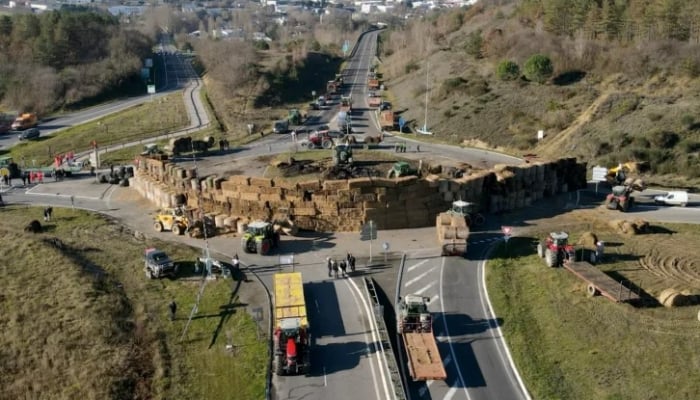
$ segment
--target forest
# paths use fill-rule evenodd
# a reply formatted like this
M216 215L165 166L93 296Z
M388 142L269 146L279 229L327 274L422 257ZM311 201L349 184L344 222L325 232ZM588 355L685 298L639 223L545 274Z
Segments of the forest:
M76 9L31 14L4 15L0 17L0 72L0 106L6 110L35 112L41 115L99 96L139 76L143 61L151 52L153 40L139 31L122 26L117 18L105 13Z

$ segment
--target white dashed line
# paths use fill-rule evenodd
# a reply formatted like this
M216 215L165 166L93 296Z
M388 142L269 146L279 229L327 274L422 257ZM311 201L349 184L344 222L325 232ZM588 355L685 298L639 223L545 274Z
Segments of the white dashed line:
M424 260L407 268L408 273L409 272L428 262L430 260Z
M420 289L415 292L415 294L421 295L436 284L437 282L438 281L434 281L432 282Z
M434 267L429 270L424 272L416 277L412 279L407 281L404 285L404 287L408 287L408 286L420 281L421 280L428 275L433 272L433 270L437 267Z

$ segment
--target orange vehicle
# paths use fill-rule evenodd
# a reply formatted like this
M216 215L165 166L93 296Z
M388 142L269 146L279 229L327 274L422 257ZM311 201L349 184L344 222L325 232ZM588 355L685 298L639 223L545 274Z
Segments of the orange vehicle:
M382 129L384 129L393 130L393 129L395 125L395 116L393 111L389 110L385 110L381 112L380 117L380 125Z
M30 113L23 113L15 119L11 126L12 130L23 130L28 129L34 127L38 124L38 120L36 114Z

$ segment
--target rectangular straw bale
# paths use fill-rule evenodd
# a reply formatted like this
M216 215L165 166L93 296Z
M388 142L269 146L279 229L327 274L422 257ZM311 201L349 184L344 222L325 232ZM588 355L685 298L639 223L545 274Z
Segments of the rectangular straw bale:
M248 176L240 175L230 175L227 180L233 184L238 185L249 185L250 183L250 179Z
M251 186L266 187L272 187L273 183L272 179L268 178L258 177L250 177L249 180Z
M362 178L356 178L350 179L346 182L348 182L348 187L352 189L355 188L373 187L373 179L368 177L364 177Z
M299 182L298 185L299 189L302 190L316 191L321 189L322 187L321 182L317 180L308 180L310 181Z
M348 181L346 180L328 180L323 182L323 189L325 190L332 191L336 191L348 189Z
M259 193L241 193L240 195L240 199L243 200L254 201L258 201L260 200L260 196Z

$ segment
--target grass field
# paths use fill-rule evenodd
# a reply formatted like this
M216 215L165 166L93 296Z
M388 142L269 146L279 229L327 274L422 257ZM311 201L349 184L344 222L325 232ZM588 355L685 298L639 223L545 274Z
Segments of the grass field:
M616 304L602 297L586 298L584 283L563 268L549 269L534 253L534 238L514 237L508 243L508 247L499 246L487 266L487 286L497 315L504 320L502 327L517 366L533 397L539 399L633 399L700 398L700 383L690 371L695 370L700 363L700 352L696 351L699 337L696 307L663 308L659 307L635 308L629 305ZM633 269L635 263L611 254L612 264L603 264L601 268L623 274ZM672 230L691 243L700 237L696 227L675 226ZM648 281L640 282L646 288Z
M5 243L15 243L5 248L1 272L3 287L0 297L0 399L30 398L35 399L206 399L229 398L233 392L236 399L259 399L264 397L267 356L267 341L240 301L236 294L237 281L220 279L208 283L197 313L182 341L180 337L202 280L186 276L193 273L191 262L198 252L185 246L138 239L118 225L95 215L68 209L55 209L53 222L46 223L46 233L32 234L23 232L22 228L28 221L41 216L41 208L5 208L0 211L3 221L0 233ZM154 246L166 250L174 260L183 262L179 279L148 280L142 271L141 255L144 248ZM167 305L172 299L178 303L178 319L172 323L168 319ZM62 248L57 247L52 238L58 238ZM234 351L225 350L227 343L233 345Z
M41 138L35 141L21 143L11 149L10 154L17 161L24 159L28 165L32 165L33 159L37 166L49 165L53 161L52 154L63 153L71 151L78 152L91 149L93 140L100 146L104 147L114 144L158 136L171 131L185 127L189 124L188 115L186 111L181 92L177 92L131 108L125 111L107 116L98 120L72 127L51 136Z

